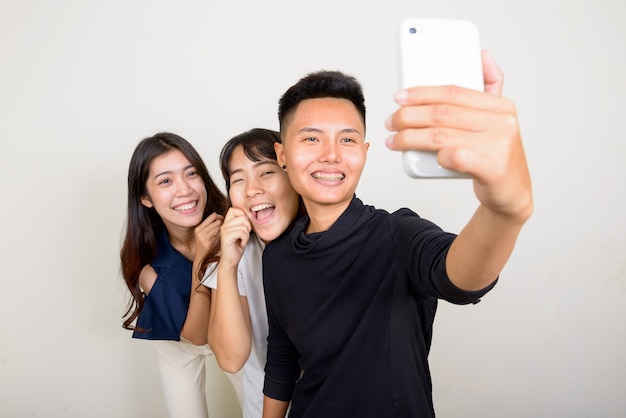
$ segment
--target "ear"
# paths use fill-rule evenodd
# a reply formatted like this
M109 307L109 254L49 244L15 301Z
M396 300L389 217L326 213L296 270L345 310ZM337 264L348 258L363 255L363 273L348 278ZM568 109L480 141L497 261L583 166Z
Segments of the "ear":
M147 206L145 207L152 208L153 206L153 205L149 197L147 196L142 196L140 200L142 205Z
M285 165L286 165L284 150L284 146L282 143L276 142L274 144L274 148L276 153L278 165L281 167Z

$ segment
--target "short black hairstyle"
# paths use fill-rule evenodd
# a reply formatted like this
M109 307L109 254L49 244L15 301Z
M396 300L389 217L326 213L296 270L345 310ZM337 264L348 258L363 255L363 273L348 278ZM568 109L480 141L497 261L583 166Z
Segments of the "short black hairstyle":
M347 75L339 71L332 71L322 70L317 72L311 73L302 78L287 90L280 99L278 109L279 127L281 134L284 134L284 129L288 121L293 115L297 107L301 101L309 99L322 98L336 98L348 100L354 104L362 119L365 128L365 122L366 110L364 97L361 84L353 76Z

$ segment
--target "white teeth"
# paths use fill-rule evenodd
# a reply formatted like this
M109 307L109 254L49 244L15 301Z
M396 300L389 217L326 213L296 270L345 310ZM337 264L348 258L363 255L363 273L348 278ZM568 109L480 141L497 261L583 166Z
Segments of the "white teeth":
M344 179L346 175L340 174L331 174L313 173L312 177L319 180L332 181L339 181Z
M187 204L186 204L175 207L174 209L178 211L184 211L192 209L197 206L197 202L192 202Z
M263 204L261 204L251 207L251 209L249 209L253 212L257 212L268 208L274 207L275 206L267 203Z

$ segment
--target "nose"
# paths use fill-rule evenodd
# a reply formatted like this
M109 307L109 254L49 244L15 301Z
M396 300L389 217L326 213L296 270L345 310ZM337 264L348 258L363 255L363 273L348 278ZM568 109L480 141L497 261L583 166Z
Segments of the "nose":
M320 155L320 161L328 163L335 163L339 161L339 151L338 146L335 141L324 141L322 145L322 151Z
M178 186L177 191L179 196L185 196L191 193L193 189L192 188L190 183L186 178L182 178L181 181L178 182Z
M263 190L258 179L252 179L246 182L246 189L245 191L247 197L254 197L258 195L262 194Z

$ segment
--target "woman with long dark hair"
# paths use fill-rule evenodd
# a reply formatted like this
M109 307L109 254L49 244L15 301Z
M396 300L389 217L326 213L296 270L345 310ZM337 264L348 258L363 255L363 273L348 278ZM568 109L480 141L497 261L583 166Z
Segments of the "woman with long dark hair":
M131 158L128 176L128 208L124 242L120 253L122 274L132 296L123 323L124 328L133 330L133 338L152 340L156 351L158 365L164 392L164 401L170 417L208 417L205 390L205 356L212 354L207 343L207 330L210 306L210 293L206 287L200 285L202 276L217 251L219 244L219 232L227 206L227 199L214 183L202 159L190 143L178 135L165 132L141 140Z

